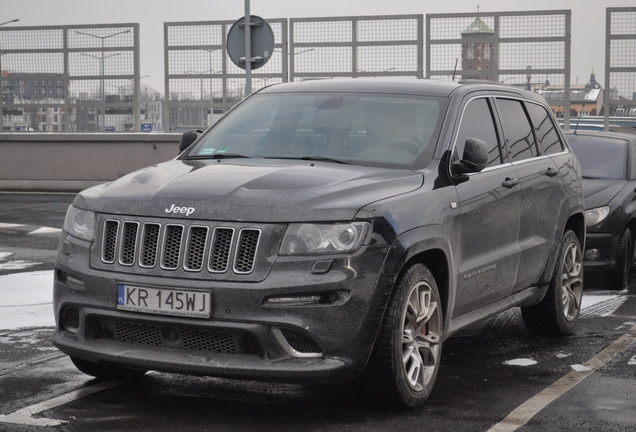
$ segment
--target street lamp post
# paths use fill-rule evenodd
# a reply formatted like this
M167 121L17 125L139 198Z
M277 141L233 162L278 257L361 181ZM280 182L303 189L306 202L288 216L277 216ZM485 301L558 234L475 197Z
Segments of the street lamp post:
M3 25L11 23L20 21L20 19L16 19L18 18L11 20L1 23L0 22L0 26L4 26Z
M113 33L103 36L81 31L75 31L75 33L92 37L101 40L101 54L99 57L86 53L80 53L83 55L95 58L100 60L100 74L101 78L100 83L100 101L101 105L99 108L99 122L98 127L101 131L105 126L105 117L104 106L105 102L104 77L104 60L111 57L122 54L120 53L116 53L108 55L104 55L105 45L105 40L118 35L131 32L131 30L126 30Z
M0 27L1 26L11 23L20 21L21 20L17 18L4 22L0 23ZM0 128L1 130L3 125L2 123L3 121L2 110L0 110ZM0 95L0 105L2 105L2 98ZM0 57L3 57L1 56L5 54L0 54ZM0 72L1 72L1 68L0 67ZM1 73L0 74L1 77Z

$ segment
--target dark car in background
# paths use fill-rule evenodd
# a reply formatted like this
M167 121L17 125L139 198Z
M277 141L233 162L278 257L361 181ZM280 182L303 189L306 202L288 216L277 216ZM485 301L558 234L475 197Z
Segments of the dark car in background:
M636 238L636 135L614 132L578 131L566 133L566 137L582 165L583 173L583 188L585 197L587 237L584 258L584 265L586 272L599 274L603 277L606 289L623 290L627 285L630 270L633 260L634 242Z

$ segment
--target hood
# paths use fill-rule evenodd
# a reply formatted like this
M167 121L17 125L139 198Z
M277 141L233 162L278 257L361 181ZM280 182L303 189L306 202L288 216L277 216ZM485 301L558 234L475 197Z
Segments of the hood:
M351 220L361 207L375 201L412 191L422 186L423 174L413 171L317 162L252 159L239 161L233 159L196 161L174 160L140 170L115 181L83 191L76 198L74 204L78 207L104 213L211 220L262 222L282 222L336 220Z
M583 191L585 199L585 208L590 209L607 205L628 183L626 180L609 180L587 179L583 179Z

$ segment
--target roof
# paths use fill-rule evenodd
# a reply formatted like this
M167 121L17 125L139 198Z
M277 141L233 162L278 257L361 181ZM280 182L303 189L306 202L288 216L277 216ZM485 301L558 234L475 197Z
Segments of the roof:
M465 30L461 32L462 35L471 34L494 34L494 32L481 18L477 17L470 26L465 29Z
M536 94L504 84L491 81L468 80L459 82L424 79L385 79L363 78L349 78L342 79L308 80L304 81L278 84L267 87L258 92L263 94L280 93L325 92L352 93L400 94L415 95L422 95L442 97L451 97L479 90L512 92L518 95L522 94L528 99L542 99Z

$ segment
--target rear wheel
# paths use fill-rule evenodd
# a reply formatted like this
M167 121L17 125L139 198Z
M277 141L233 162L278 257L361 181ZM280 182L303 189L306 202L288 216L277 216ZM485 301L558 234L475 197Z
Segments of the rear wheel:
M72 357L70 358L77 369L86 374L97 378L108 379L126 379L128 380L142 377L147 371L142 369L134 369L121 366L110 363L96 363Z
M622 290L627 286L629 277L630 270L633 258L633 246L631 232L629 228L627 228L620 238L617 248L616 255L615 268L605 273L605 289Z
M577 235L572 231L567 231L562 238L558 259L546 296L540 303L534 306L521 308L523 320L527 328L532 331L543 335L560 336L571 333L578 319L581 308L581 303L583 287L583 271L581 247Z
M430 395L438 373L441 356L443 333L443 315L439 292L434 278L428 268L421 264L415 264L404 273L392 295L386 310L371 361L364 376L377 395L390 404L405 407L414 407L422 404Z

